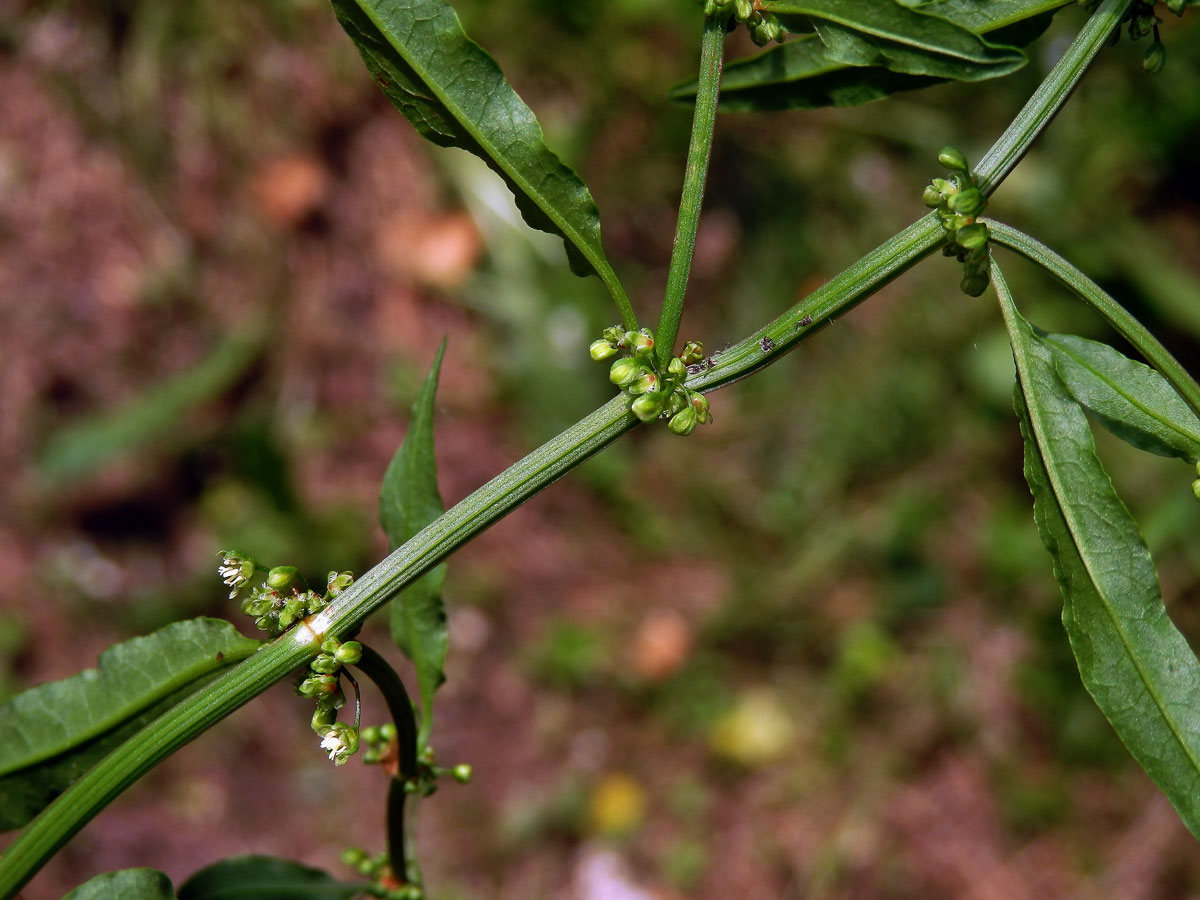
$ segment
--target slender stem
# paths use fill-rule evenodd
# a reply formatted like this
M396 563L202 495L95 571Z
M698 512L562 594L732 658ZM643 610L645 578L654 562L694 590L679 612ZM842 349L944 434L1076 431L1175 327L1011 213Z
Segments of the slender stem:
M1032 143L1050 123L1069 97L1085 71L1105 44L1131 4L1133 0L1103 0L1062 56L1002 135L979 162L975 170L980 189L986 196L991 194L1029 150Z
M398 772L389 779L386 817L388 852L393 874L400 872L404 883L420 883L420 876L411 844L407 837L406 805L409 798L406 783L415 783L418 775L417 752L417 725L412 703L400 677L383 656L364 644L362 648L362 657L356 665L376 686L383 696L397 730L398 752ZM412 803L407 814L415 816L416 803Z
M676 231L665 293L656 338L657 355L662 365L669 361L677 335L693 259L699 220L712 147L722 68L726 14L706 18L701 44L701 58L692 129Z
M163 759L312 658L327 635L346 635L402 590L466 542L637 424L624 398L619 395L461 501L361 577L312 620L291 630L221 677L181 702L100 761L28 825L0 857L0 900L12 897L49 857L114 798ZM932 252L945 236L934 213L919 219L754 335L710 359L711 366L687 382L695 390L714 390L762 368ZM977 169L991 190L1001 181L1040 131L1038 116L1050 118L1066 100L1081 70L1059 61L1017 119L1027 124L1007 130ZM1105 0L1062 59L1076 59L1081 45L1092 49L1084 55L1090 60L1130 0Z
M1175 389L1196 413L1200 416L1200 386L1190 374L1141 322L1081 271L1055 252L1027 234L1002 222L986 219L991 241L1012 250L1045 269L1095 310L1139 352Z

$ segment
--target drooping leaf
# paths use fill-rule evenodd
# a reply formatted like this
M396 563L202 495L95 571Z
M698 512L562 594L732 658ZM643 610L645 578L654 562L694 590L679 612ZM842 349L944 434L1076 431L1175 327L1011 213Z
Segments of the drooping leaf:
M440 515L444 509L438 490L434 444L433 411L438 379L445 348L444 339L413 406L409 430L386 471L380 495L380 522L394 550ZM421 721L418 745L423 749L431 731L433 695L444 680L444 665L448 644L445 611L441 593L446 570L443 563L405 589L391 604L390 621L393 640L414 664L417 675L421 709Z
M1051 352L1055 370L1074 398L1110 431L1137 448L1164 456L1178 457L1189 462L1200 460L1200 419L1157 371L1127 357L1108 345L1074 336L1040 333L1036 336Z
M67 426L52 436L38 457L37 468L40 476L48 482L79 478L117 457L173 432L184 415L195 406L218 395L236 381L256 359L261 348L259 340L238 336L223 341L205 358L129 404Z
M1200 661L1170 620L1163 604L1152 560L1137 528L1096 455L1087 417L1057 376L1047 348L1036 341L1032 330L1016 311L999 270L993 268L993 281L1000 297L1019 374L1015 402L1025 440L1025 472L1035 503L1035 522L1051 557L1064 600L1063 622L1085 686L1137 761L1167 796L1189 829L1200 837Z
M729 111L803 109L858 105L951 80L978 80L1007 74L1024 64L1025 57L1017 48L1027 45L1045 30L1054 11L1065 4L1065 0L944 0L912 6L883 0L872 5L822 3L823 10L836 8L844 20L817 27L818 18L795 15L781 17L798 34L803 35L755 56L728 63L722 83L721 109ZM878 8L885 18L874 31L886 30L886 21L897 18L920 38L923 30L930 29L949 43L945 53L886 39L843 23L860 19ZM673 88L671 99L689 101L695 97L696 81ZM953 56L954 45L961 44L978 60Z
M170 624L150 635L134 638L108 648L100 655L97 669L89 669L63 680L36 686L13 697L0 708L0 719L4 724L4 740L0 742L0 775L11 773L52 758L81 745L132 718L159 701L212 672L251 655L261 643L242 636L229 622L204 617Z
M364 893L372 885L361 882L340 882L325 872L291 861L263 856L244 856L224 860L197 872L180 887L178 894L179 900L349 900Z
M147 868L137 868L107 873L97 876L65 895L61 900L175 900L176 896L170 879L162 872Z
M25 766L0 777L0 832L23 827L97 762L151 721L220 674L219 670L200 677L120 724L53 757Z
M443 0L331 0L338 19L355 44L375 81L423 136L441 146L462 148L481 158L503 178L513 193L524 217L530 226L563 237L573 270L580 275L597 274L606 284L627 320L633 321L632 309L604 253L596 204L582 180L545 145L542 130L534 115L509 84L494 59L466 35L453 8Z

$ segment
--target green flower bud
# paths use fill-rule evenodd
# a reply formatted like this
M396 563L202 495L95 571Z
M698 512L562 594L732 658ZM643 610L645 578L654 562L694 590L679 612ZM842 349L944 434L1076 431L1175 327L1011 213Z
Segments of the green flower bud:
M302 696L313 698L329 694L338 689L338 676L330 674L316 674L303 678L296 687L296 692Z
M692 392L690 399L691 406L695 410L699 424L708 424L712 419L708 400L701 394L697 392Z
M406 885L400 889L396 894L396 900L423 900L424 896L424 892L420 887L413 885Z
M619 326L614 325L604 329L602 333L602 339L618 347L622 344L624 337L624 329Z
M736 18L740 21L744 21L750 18L754 10L752 0L735 0L734 7L734 13Z
M256 619L254 624L258 629L274 634L280 631L277 618L274 614L266 614Z
M689 402L686 391L681 389L674 390L668 403L666 410L668 416L673 416L689 406Z
M989 276L984 272L970 272L965 274L960 284L960 289L970 296L977 297L984 293L988 286L989 282Z
M297 579L298 571L295 567L289 566L276 566L269 570L266 582L267 587L276 591L282 590L290 586Z
M685 366L700 362L705 357L703 345L699 342L693 341L688 341L685 346L680 357Z
M335 657L340 663L347 664L356 664L361 660L363 649L361 643L354 641L348 641L341 646L335 653Z
M641 395L651 391L657 390L659 383L658 376L652 372L646 371L625 388L627 392L633 395Z
M286 601L278 616L278 622L280 627L284 629L288 628L295 622L304 617L306 613L306 605L302 596L294 596Z
M1142 62L1144 71L1151 74L1159 72L1164 66L1166 58L1166 48L1161 42L1155 41L1146 50Z
M368 854L361 848L351 847L344 850L341 855L341 861L344 865L354 868L364 861L369 859Z
M327 593L329 597L336 597L343 591L353 583L353 575L349 572L329 572L327 579Z
M1191 485L1193 493L1197 500L1200 500L1200 479L1196 479Z
M966 159L962 152L951 146L946 146L939 152L938 159L939 163L949 170L966 173L970 170Z
M687 369L681 358L673 358L668 365L668 377L675 381L681 381L686 377Z
M945 230L953 234L973 223L972 217L961 215L946 215L942 217L942 225Z
M942 178L933 178L930 186L936 190L944 197L956 193L959 189L957 185L946 179Z
M350 756L357 752L359 745L359 738L357 730L351 725L344 723L334 723L325 734L321 744L321 749L328 752L330 761L332 761L338 766L344 765Z
M322 653L315 658L310 664L311 671L320 674L332 675L337 673L341 667L341 663L332 655Z
M336 721L337 715L337 711L333 709L317 709L312 716L311 723L312 730L319 735L323 736L326 732Z
M655 344L652 332L648 329L644 328L637 332L628 332L624 335L625 343L636 353L650 350L654 348Z
M938 208L943 201L943 195L932 184L925 187L922 197L923 204L930 208Z
M380 730L379 726L367 726L360 729L360 738L363 743L372 744L380 742Z
M591 358L595 361L602 361L610 358L618 352L618 348L608 341L602 339L594 341L590 346L589 351Z
M318 710L337 710L343 708L346 703L346 698L344 693L338 688L319 696L316 702Z
M685 436L691 433L695 428L698 422L698 418L696 410L692 406L688 406L683 409L671 417L668 423L668 428L674 433L681 436Z
M974 216L981 212L986 205L985 199L979 189L973 188L968 188L950 196L947 201L948 208L955 212L970 216Z
M631 405L631 411L643 422L648 422L657 418L662 411L668 398L665 392L644 393L635 399Z
M621 358L614 362L609 373L610 382L619 387L623 388L630 384L640 375L642 367L638 362L630 358Z
M270 612L273 608L273 598L269 593L254 592L243 601L241 605L242 612L247 615L256 617L263 616Z
M958 230L955 239L958 245L969 250L973 250L982 247L987 243L988 237L987 225L981 223L973 223Z
M458 764L453 767L451 771L452 776L458 783L466 785L470 782L473 772L472 767L467 764Z
M397 737L397 731L393 722L385 722L380 727L380 736L383 741L389 742L393 740Z

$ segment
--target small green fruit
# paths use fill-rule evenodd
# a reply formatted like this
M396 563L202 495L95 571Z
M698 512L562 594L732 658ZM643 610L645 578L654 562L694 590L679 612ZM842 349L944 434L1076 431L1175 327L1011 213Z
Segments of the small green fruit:
M282 590L290 586L296 579L298 575L298 571L295 567L289 566L277 566L269 570L266 582L267 586L271 589L277 591Z
M968 250L974 250L987 244L988 236L987 226L982 223L973 223L958 230L955 239L958 245Z
M594 361L602 361L610 358L618 352L618 348L608 341L601 339L593 342L589 348L589 354Z
M451 771L452 777L459 783L464 785L469 783L472 777L473 771L471 766L467 764L458 764L453 767Z
M354 641L348 641L338 648L334 655L337 661L344 664L356 664L361 660L363 649L361 643Z
M689 435L695 428L698 422L698 416L696 411L692 406L688 406L672 416L668 423L668 428L674 433L681 436Z
M631 411L643 422L648 422L657 418L665 406L668 396L665 392L644 393L631 403Z
M622 358L614 362L609 373L610 382L619 387L625 388L641 375L641 364L630 358Z
M947 205L952 211L973 217L983 210L986 204L985 200L981 192L975 188L968 188L948 198Z

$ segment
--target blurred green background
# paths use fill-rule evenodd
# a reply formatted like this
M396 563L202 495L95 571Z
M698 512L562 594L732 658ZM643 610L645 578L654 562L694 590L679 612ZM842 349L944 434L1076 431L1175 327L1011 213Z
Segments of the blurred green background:
M1200 859L1193 840L1123 749L1081 687L1060 624L1057 591L1033 524L1010 397L1013 368L994 303L958 294L956 265L931 258L766 372L711 397L716 423L686 440L641 428L452 558L447 587L452 647L433 740L443 762L475 765L471 787L446 786L423 810L420 842L434 900L489 898L1186 898L1200 896ZM606 399L611 389L585 347L615 316L598 283L569 275L558 240L525 229L500 183L473 158L424 145L374 87L326 5L315 0L0 2L0 533L0 693L79 670L111 641L195 614L241 618L216 577L217 551L228 546L311 573L370 567L387 549L375 522L376 490L440 338L450 335L436 422L442 493L449 504ZM946 142L978 158L1032 91L1085 15L1071 6L1035 46L1028 68L1001 81L939 87L857 109L721 117L683 335L716 349L747 334L923 212L920 195ZM1108 51L989 208L1072 258L1145 320L1192 372L1200 352L1200 45L1195 18L1164 14L1167 69L1148 77L1127 38ZM643 318L653 321L669 255L691 112L663 98L695 69L700 15L691 0L458 0L461 17L540 117L550 145L583 174L601 208L607 247ZM381 847L383 776L355 762L336 772L319 753L304 704L283 684L180 753L88 827L28 888L26 899L54 898L99 871L148 864L179 878L224 854L266 852L330 867L347 844ZM1099 434L1100 449L1156 556L1169 609L1186 636L1200 637L1200 514L1181 464L1137 453ZM1026 264L998 251L1023 310L1042 327L1110 340L1103 324ZM365 637L384 646L387 632L372 622ZM755 49L739 34L730 55Z

